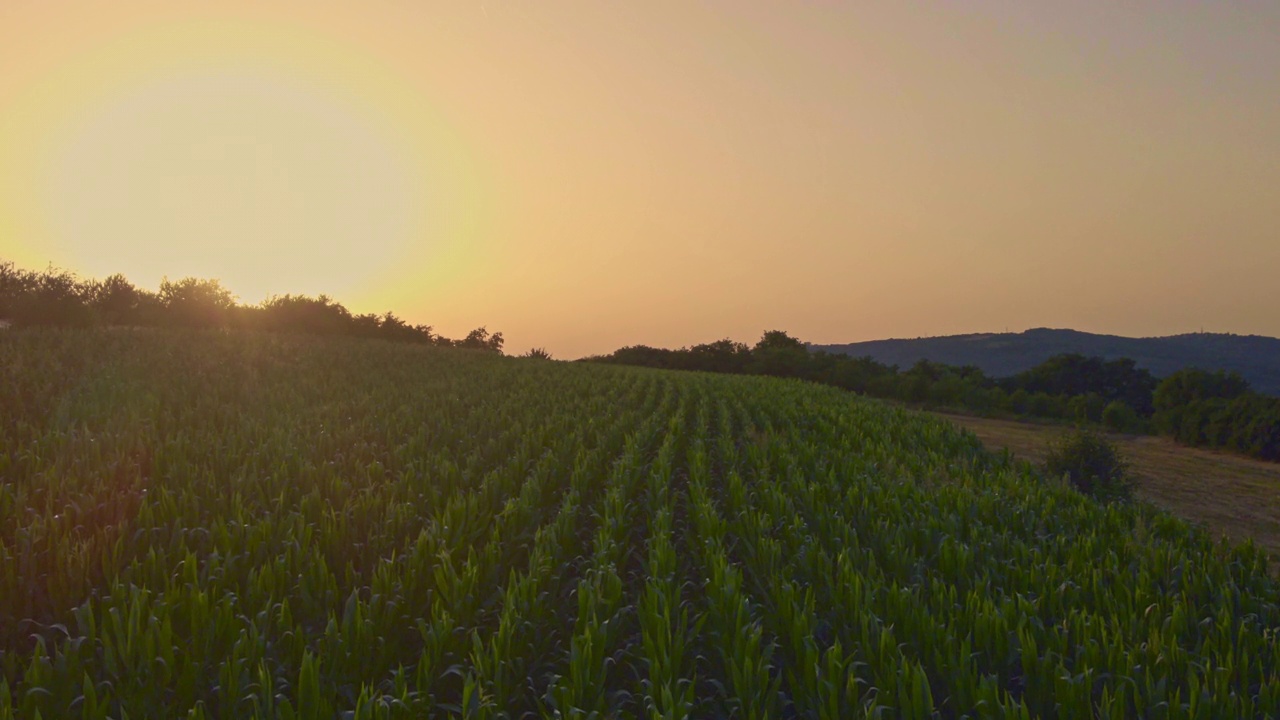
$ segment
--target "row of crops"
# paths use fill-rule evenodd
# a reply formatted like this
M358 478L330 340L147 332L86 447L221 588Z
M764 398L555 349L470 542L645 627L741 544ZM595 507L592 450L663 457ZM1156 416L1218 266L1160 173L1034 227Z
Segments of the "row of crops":
M516 359L372 341L197 332L103 330L10 332L0 347L0 718L368 718L465 717L1006 718L1256 718L1280 714L1280 591L1258 550L1215 544L1180 521L1147 509L1101 506L1006 459L986 454L972 437L948 425L826 388L797 382Z

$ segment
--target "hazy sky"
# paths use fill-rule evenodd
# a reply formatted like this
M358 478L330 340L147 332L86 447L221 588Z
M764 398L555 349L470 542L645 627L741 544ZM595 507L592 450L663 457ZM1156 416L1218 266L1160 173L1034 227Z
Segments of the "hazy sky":
M561 2L366 0L362 2L0 0L0 256L33 268L51 262L93 277L118 272L153 290L163 275L216 277L248 303L274 292L330 293L356 311L394 311L454 336L481 324L505 332L511 352L542 345L560 358L607 351L628 343L676 346L728 337L751 342L773 327L816 343L1052 326L1141 336L1207 330L1280 335L1280 2Z

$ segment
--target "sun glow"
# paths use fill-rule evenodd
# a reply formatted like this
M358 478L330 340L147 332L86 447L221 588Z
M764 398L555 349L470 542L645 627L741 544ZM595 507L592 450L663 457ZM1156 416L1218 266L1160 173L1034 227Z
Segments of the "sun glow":
M424 93L363 48L316 31L259 17L215 21L152 22L119 30L109 41L68 54L51 70L0 96L0 255L33 267L51 262L94 277L120 272L139 284L154 287L164 275L215 277L249 303L281 292L329 293L356 307L376 310L420 304L464 271L477 222L478 182L463 139L430 104Z
M773 3L426 2L421 0L216 0L0 0L0 258L38 269L50 262L90 277L117 272L151 288L164 276L218 277L246 303L270 293L329 293L357 312L388 311L456 337L480 325L503 332L513 352L539 345L564 358L640 344L675 347L726 337L752 342L770 327L819 343L1049 326L1125 335L1164 335L1205 328L1275 335L1280 136L1278 4L1192 3L1134 8L1100 0L1071 3Z

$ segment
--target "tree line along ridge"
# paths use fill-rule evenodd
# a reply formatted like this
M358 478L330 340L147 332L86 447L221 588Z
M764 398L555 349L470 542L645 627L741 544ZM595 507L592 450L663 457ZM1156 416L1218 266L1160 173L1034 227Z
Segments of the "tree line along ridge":
M1280 399L1255 392L1238 373L1185 368L1160 379L1127 358L1111 360L1074 354L1060 354L1026 371L1002 378L991 377L973 365L955 366L923 360L904 370L872 359L815 350L785 332L772 329L753 346L727 339L676 349L630 346L585 361L671 369L795 378L833 386L870 396L988 416L1046 419L1103 426L1116 432L1165 434L1183 445L1223 449L1270 461L1280 461ZM431 325L411 324L390 311L382 314L354 314L328 296L276 295L256 305L242 304L215 279L163 280L157 292L139 288L117 273L99 282L51 266L43 271L26 270L0 260L0 318L18 326L143 326L246 329L376 338L502 353L504 334L478 327L459 340L443 337ZM535 347L527 356L549 359L547 351Z

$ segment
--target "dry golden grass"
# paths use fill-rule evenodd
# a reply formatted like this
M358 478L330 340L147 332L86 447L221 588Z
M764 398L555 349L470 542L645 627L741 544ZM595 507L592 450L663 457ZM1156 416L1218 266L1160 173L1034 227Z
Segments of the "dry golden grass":
M1227 454L1180 446L1165 437L1110 435L1131 467L1139 497L1208 529L1212 534L1240 541L1250 538L1280 559L1280 465ZM1007 448L1018 457L1035 462L1043 461L1051 440L1070 430L1064 426L982 418L944 413L933 413L972 431L984 444L993 449Z

